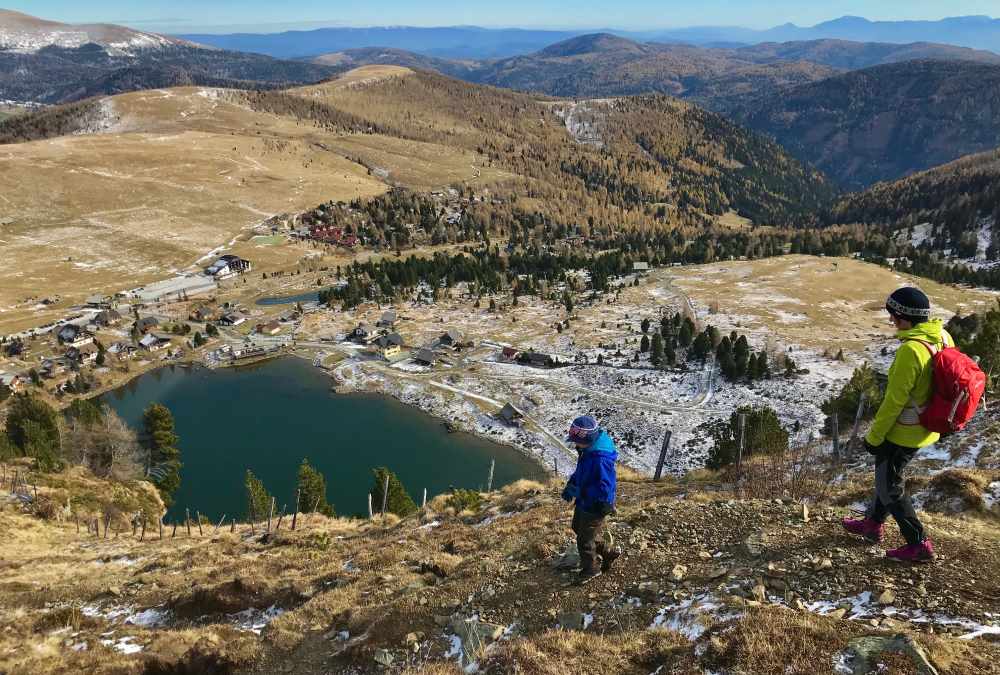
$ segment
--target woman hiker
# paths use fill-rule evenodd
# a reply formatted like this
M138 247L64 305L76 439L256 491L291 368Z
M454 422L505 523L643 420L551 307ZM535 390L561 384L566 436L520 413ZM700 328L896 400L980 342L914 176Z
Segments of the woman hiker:
M884 535L884 523L890 514L895 520L906 542L905 546L887 551L886 558L909 562L922 562L934 559L934 550L914 509L911 498L904 490L903 471L919 450L936 442L941 436L921 426L919 415L932 396L932 355L943 346L953 346L954 342L939 320L930 320L930 301L918 288L906 287L896 290L887 300L886 309L897 331L896 336L901 342L889 371L885 396L865 441L865 448L876 458L874 495L863 520L846 518L841 522L846 530L873 543L881 542Z
M562 494L562 498L569 503L575 500L572 528L576 535L581 564L579 583L584 583L608 571L621 553L621 549L604 540L605 518L614 512L616 496L616 470L617 450L614 442L606 431L600 428L594 416L585 415L575 419L570 427L566 441L575 444L578 454L577 465Z

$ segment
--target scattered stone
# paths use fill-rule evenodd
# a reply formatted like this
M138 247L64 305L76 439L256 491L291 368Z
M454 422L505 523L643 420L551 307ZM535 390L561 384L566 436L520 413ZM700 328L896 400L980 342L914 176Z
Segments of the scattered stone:
M877 602L881 605L891 605L895 601L896 597L894 592L890 589L885 589L878 597Z
M758 603L763 603L766 601L767 593L766 589L764 585L759 583L752 588L752 594L755 599Z
M559 615L558 623L563 629L572 630L585 630L585 615L581 612L570 611L572 612L565 612Z
M846 652L852 675L868 675L868 673L875 672L877 659L880 654L887 652L899 653L910 658L920 675L938 675L938 672L930 662L926 652L911 637L904 635L896 635L895 637L871 636L857 638L851 641Z
M828 616L833 618L839 620L843 619L846 615L848 610L842 607L829 613Z
M687 573L688 569L685 565L681 564L676 564L673 568L671 572L671 576L673 580L678 581L683 580Z
M374 660L378 664L388 668L393 664L394 658L392 654L389 650L383 648L375 649Z
M809 508L806 502L802 502L801 507L801 515L803 522L807 523L810 522L810 515Z

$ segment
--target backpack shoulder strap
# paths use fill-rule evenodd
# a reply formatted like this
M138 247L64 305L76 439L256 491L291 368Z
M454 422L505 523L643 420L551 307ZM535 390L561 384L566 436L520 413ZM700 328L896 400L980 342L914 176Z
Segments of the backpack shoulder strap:
M908 342L916 342L922 344L929 352L932 358L936 356L939 350L938 347L926 341L914 338L910 338L903 341ZM947 347L947 343L945 342L945 347Z

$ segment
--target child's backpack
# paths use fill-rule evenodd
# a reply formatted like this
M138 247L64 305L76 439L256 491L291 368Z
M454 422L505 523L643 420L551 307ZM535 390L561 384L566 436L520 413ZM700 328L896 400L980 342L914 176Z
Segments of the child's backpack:
M932 355L932 396L926 407L920 415L920 424L930 431L945 434L953 433L962 430L975 414L986 387L986 376L974 360L952 345L939 348L921 340L915 340L925 346Z

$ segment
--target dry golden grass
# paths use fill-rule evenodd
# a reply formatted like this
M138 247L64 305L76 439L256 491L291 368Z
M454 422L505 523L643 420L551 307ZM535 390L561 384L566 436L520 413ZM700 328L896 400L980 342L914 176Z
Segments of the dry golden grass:
M916 285L925 290L931 298L937 316L947 318L956 312L966 314L994 303L996 295L990 292L964 289L897 274L884 268L852 259L790 255L760 260L727 262L671 270L663 275L678 288L688 293L700 309L717 302L722 313L712 318L718 327L728 329L727 315L737 317L743 331L771 335L784 342L824 349L842 347L848 350L859 350L869 345L873 338L892 335L884 310L885 297L902 285Z

